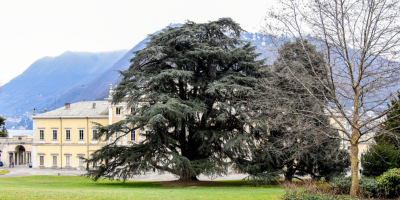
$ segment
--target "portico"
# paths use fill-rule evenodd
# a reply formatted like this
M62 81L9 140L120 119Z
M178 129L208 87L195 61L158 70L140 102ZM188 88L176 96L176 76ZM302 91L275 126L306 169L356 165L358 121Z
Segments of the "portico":
M13 164L16 166L20 165L22 166L26 166L31 162L32 158L31 152L32 146L32 137L29 137L25 135L23 136L13 136L13 138L0 138L0 140L1 160L5 166L9 166Z

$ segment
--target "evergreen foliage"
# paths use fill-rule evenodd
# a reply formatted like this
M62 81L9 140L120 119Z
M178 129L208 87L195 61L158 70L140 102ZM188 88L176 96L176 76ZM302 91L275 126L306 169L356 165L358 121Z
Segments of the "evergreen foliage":
M396 100L392 100L391 105L387 105L396 107L392 112L389 112L386 116L386 120L380 131L391 132L391 134L382 134L378 133L379 136L374 138L376 144L372 145L371 146L366 153L362 156L361 163L363 167L363 175L368 176L378 176L382 174L390 169L396 168L400 168L400 106ZM400 93L399 93L397 99L400 99Z
M8 137L8 132L5 126L6 126L5 123L6 118L4 118L0 116L0 137Z
M340 150L340 140L336 139L338 132L330 123L328 118L320 114L322 109L316 102L305 90L289 73L286 66L290 66L298 78L302 79L302 83L313 89L314 96L319 97L326 94L321 94L325 90L317 81L326 79L323 54L317 51L315 46L305 41L297 40L293 42L285 42L278 51L279 55L266 78L267 81L263 87L264 91L257 105L264 112L257 118L267 120L268 130L262 130L255 138L259 144L251 148L253 157L251 161L244 159L238 161L238 166L244 171L249 172L251 179L260 179L269 180L269 174L284 173L286 180L290 181L298 176L310 175L314 179L324 178L329 179L334 176L343 175L350 164L348 153L344 150Z
M113 103L127 102L128 108L135 108L133 113L123 120L108 126L99 126L100 137L105 136L106 140L117 132L122 132L121 137L133 131L146 129L145 140L131 146L119 146L114 142L94 152L88 161L90 164L99 163L99 168L88 171L87 176L96 180L101 177L123 179L138 175L154 169L175 174L182 180L197 180L197 176L202 173L213 177L226 174L228 170L229 160L239 155L250 155L245 145L246 141L252 143L245 129L246 125L255 123L248 115L252 110L248 103L254 99L255 87L261 74L260 70L265 60L255 60L260 55L255 52L256 47L241 40L239 35L244 31L240 26L229 18L222 18L216 21L200 24L189 21L180 27L168 27L160 33L149 36L150 40L145 49L134 52L136 56L130 60L132 64L129 69L120 72L123 78L113 94Z

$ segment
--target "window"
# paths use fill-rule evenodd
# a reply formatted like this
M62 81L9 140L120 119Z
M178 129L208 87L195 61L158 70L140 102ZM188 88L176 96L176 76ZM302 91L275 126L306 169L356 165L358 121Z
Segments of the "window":
M136 110L133 106L131 109L131 113L134 113Z
M71 166L71 156L67 155L69 156L66 156L66 166L69 167Z
M119 133L121 132L117 132L116 135L116 140L117 142L120 141L121 134Z
M57 140L57 130L53 130L52 133L53 131L53 140Z
M84 130L79 130L79 140L84 140Z
M121 115L121 108L120 107L116 107L116 115Z
M84 158L81 158L80 156L79 161L79 167L84 167Z
M39 136L40 140L44 140L44 130L39 130Z
M44 166L44 156L39 156L40 164L40 166Z
M132 131L131 134L131 141L136 141L136 136L135 131Z
M52 156L53 158L53 166L57 166L57 156Z
M66 140L70 140L70 136L71 130L66 130Z
M97 130L93 130L93 140L97 140L98 139L97 136L97 132L98 134Z

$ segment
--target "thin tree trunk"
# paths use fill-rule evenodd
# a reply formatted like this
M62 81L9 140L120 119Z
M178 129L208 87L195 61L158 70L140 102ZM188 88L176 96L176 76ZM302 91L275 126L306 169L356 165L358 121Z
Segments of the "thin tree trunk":
M359 161L358 154L359 150L358 146L358 142L352 142L351 147L351 154L350 158L351 164L351 183L350 195L354 197L359 193L359 181L358 174L359 166L358 168Z

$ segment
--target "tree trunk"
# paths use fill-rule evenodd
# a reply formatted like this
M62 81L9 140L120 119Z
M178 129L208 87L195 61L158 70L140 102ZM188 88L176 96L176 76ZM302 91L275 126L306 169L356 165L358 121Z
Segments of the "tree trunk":
M188 177L181 176L179 179L179 181L199 181L197 178L197 176L186 176Z
M285 181L292 182L293 177L293 173L286 172L284 175L285 175Z
M358 144L356 141L355 144L351 144L351 154L350 158L351 164L351 184L350 195L354 197L359 193L359 183L358 172L359 168L358 166L359 162L358 153L359 151Z

